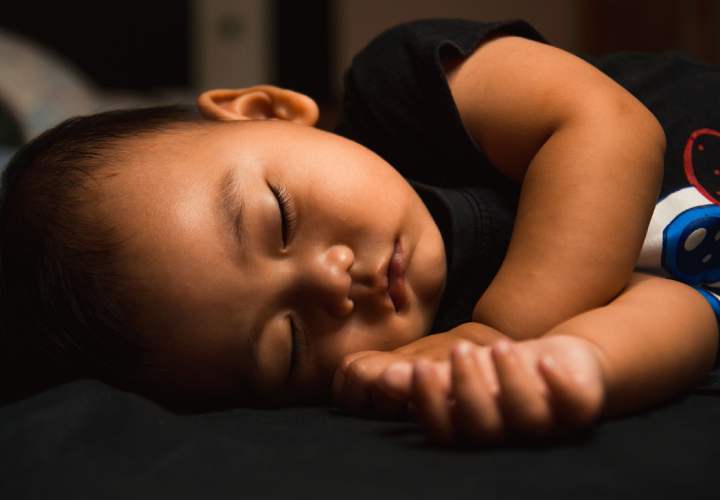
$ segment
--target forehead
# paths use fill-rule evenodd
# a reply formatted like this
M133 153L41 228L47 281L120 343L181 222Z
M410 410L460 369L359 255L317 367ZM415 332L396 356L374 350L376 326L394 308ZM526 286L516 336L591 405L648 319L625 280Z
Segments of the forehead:
M135 175L162 176L177 170L205 170L231 162L242 164L243 170L269 159L302 164L303 159L314 155L320 149L328 149L346 156L359 146L350 141L330 133L311 127L283 121L242 121L224 122L208 121L184 124L161 131L144 134L121 144L122 168Z

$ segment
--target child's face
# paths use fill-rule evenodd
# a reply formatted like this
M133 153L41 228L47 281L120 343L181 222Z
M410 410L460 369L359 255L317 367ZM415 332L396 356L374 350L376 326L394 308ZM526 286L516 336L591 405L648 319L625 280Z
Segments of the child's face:
M281 121L245 121L210 124L139 140L117 176L107 179L106 207L112 221L128 236L128 273L141 280L139 324L158 360L172 369L163 382L180 391L227 396L253 394L270 400L291 401L327 394L335 368L343 355L363 350L389 350L428 334L445 281L445 254L440 232L415 191L390 165L369 150L342 137L307 126ZM387 270L396 242L401 246L406 267L404 284L407 300L397 311L387 291ZM282 213L272 187L288 192L297 221L284 238ZM297 327L300 346L294 354L290 318ZM227 188L227 212L222 207L223 188ZM240 223L231 219L238 210L242 214Z

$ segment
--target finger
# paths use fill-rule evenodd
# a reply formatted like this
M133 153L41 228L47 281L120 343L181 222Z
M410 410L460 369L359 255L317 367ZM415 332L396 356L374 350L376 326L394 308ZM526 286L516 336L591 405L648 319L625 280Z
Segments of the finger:
M580 383L565 370L551 356L545 356L540 360L539 369L550 389L554 412L563 423L567 426L578 428L588 425L596 418L602 405L604 395L600 381L588 381L584 384Z
M401 361L392 364L385 370L378 381L378 385L389 397L399 400L407 401L411 398L412 390L413 365L408 361ZM442 391L449 395L451 385L450 382L450 365L448 361L441 361L433 363Z
M475 363L479 366L489 392L493 397L497 397L500 393L500 385L497 378L497 373L495 373L495 365L493 362L489 347L476 347L473 351L475 359Z
M398 362L392 364L384 370L379 380L378 385L381 390L389 397L402 401L406 401L410 399L412 392L412 377L413 368L411 362Z
M450 443L453 438L448 405L447 394L443 391L434 366L430 361L420 359L415 362L413 373L413 403L415 415L418 421L432 441L445 444Z
M525 369L517 352L517 347L511 343L503 340L495 344L492 349L492 356L497 373L500 388L499 403L505 423L510 427L524 433L535 435L546 435L552 427L552 416L549 404L546 397L542 395L537 383Z
M451 390L451 363L446 358L446 360L435 362L433 364L441 391L449 397Z
M368 351L360 351L355 353L349 354L343 357L338 367L335 372L332 383L332 391L334 400L339 403L343 399L348 367L356 360L368 354Z
M369 388L368 384L360 377L354 374L357 372L346 372L344 384L338 404L346 411L355 414L365 414L370 406L371 402Z
M365 355L356 357L350 360L343 371L343 380L336 400L342 408L351 413L360 414L367 414L371 412L372 408L371 389L372 381L377 378L385 366L381 359L378 359L377 352L366 352Z
M452 413L453 426L456 432L474 443L496 442L503 437L503 426L502 417L496 401L491 393L486 379L475 355L476 350L470 343L461 343L454 348L451 354L452 360L452 395L455 401Z

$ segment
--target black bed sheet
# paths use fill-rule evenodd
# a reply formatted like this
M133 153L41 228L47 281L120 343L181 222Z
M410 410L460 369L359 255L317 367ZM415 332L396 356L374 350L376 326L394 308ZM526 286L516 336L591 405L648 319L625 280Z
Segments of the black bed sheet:
M363 499L391 498L514 499L571 498L575 499L648 498L717 499L718 461L720 457L720 400L714 392L686 396L647 412L604 423L593 431L551 444L520 444L492 449L459 450L429 446L413 422L393 422L350 417L333 408L240 409L195 415L175 414L148 400L89 380L70 383L42 394L0 408L0 499L68 498L117 499L139 498L212 499L262 498Z

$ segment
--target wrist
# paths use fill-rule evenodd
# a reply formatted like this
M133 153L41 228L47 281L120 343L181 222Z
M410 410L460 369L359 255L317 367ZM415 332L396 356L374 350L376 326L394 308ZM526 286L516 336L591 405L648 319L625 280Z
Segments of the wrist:
M618 384L617 378L613 375L612 364L607 354L599 344L592 339L584 337L581 335L559 331L551 331L541 337L551 343L556 339L561 342L571 342L581 347L589 354L589 359L585 362L590 362L595 364L600 372L602 383L604 390L604 396L601 410L601 414L607 416L622 412L624 408L619 408L617 402Z

